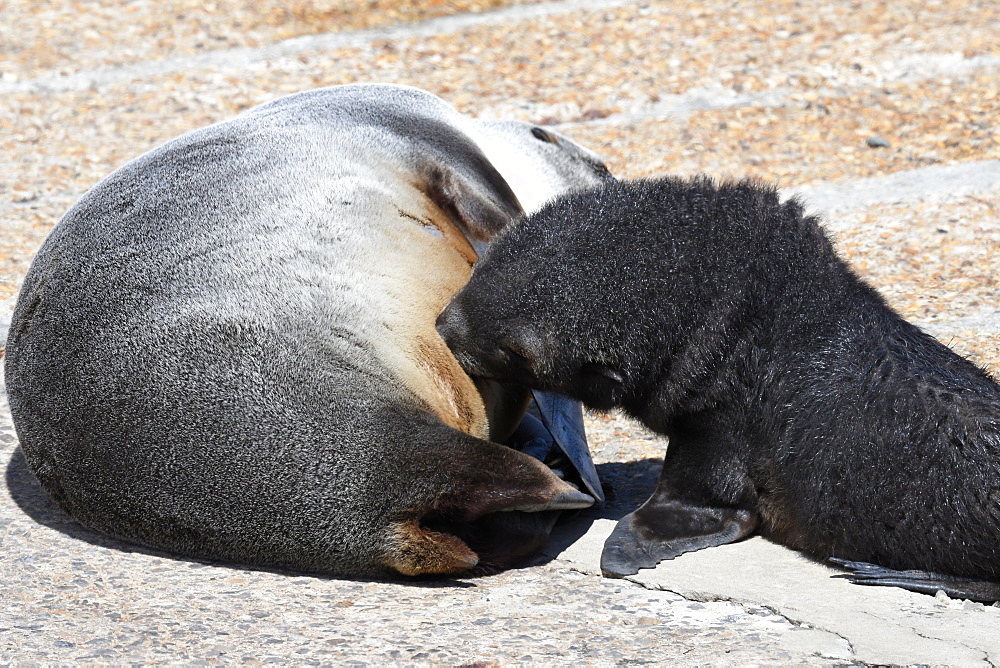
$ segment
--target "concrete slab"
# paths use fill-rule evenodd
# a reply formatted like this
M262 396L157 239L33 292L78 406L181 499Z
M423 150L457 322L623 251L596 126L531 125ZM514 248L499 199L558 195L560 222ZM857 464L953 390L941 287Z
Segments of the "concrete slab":
M1000 159L960 163L956 165L937 165L900 172L881 177L861 179L840 183L790 189L785 194L799 196L806 204L807 210L825 215L836 212L887 203L898 203L940 197L953 197L996 189L1000 179ZM837 228L836 220L831 218L830 225Z
M541 558L529 566L486 578L437 581L381 582L327 578L185 560L127 545L82 528L55 506L34 480L18 448L0 371L0 466L5 478L0 504L0 662L121 663L240 663L460 665L533 664L566 665L738 663L758 665L819 664L851 658L828 634L816 634L765 608L725 601L699 602L629 582L605 579L573 570L568 563Z
M727 601L769 609L803 628L814 630L806 645L814 654L833 660L854 660L869 664L932 664L997 665L1000 661L1000 607L917 594L893 588L863 587L835 577L840 572L757 536L741 542L686 554L624 579L651 589L673 592L691 601ZM554 558L583 573L600 575L599 561L602 545L616 524L610 519L581 520L567 530L569 535L585 532L571 543L556 538L547 550Z

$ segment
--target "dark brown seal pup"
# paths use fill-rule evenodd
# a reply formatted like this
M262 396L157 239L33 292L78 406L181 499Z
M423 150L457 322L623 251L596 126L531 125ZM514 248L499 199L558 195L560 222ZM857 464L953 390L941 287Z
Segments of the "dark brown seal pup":
M798 201L781 202L774 188L747 182L722 185L703 179L617 183L561 198L501 235L439 319L438 328L468 372L564 393L600 410L618 406L670 439L656 493L640 508L622 519L604 547L602 570L618 578L685 552L735 541L753 531L817 557L879 564L849 563L855 583L892 585L983 600L1000 599L1000 388L989 375L900 317L840 259L814 217L805 216Z
M56 227L33 262L14 313L5 363L12 415L25 457L45 489L79 522L105 533L175 554L338 575L450 574L504 567L529 554L545 541L557 510L589 506L594 498L562 481L538 460L485 439L505 439L516 427L529 395L467 377L433 328L436 315L469 275L479 247L516 216L569 189L598 183L610 175L593 154L563 137L520 122L487 122L465 117L428 92L402 86L350 85L294 94L175 139L118 169L81 198Z

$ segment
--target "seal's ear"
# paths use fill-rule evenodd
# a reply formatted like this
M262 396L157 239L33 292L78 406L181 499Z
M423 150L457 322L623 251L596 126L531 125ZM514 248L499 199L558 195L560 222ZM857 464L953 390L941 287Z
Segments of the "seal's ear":
M488 241L508 224L523 213L523 208L510 186L470 132L468 123L459 119L453 110L437 108L423 113L409 109L388 110L380 120L392 133L403 139L403 150L408 152L423 191L458 223L470 240Z
M429 171L427 182L427 194L436 204L451 215L463 228L466 234L479 241L489 241L509 223L521 215L523 210L516 196L504 178L482 154L476 151L465 154L462 164L454 166L437 166Z

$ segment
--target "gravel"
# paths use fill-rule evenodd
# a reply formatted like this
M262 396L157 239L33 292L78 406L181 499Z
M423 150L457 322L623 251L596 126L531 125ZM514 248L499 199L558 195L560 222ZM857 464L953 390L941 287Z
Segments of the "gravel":
M996 374L1000 369L1000 179L993 174L1000 155L1000 5L970 0L804 3L793 0L642 0L538 2L406 0L153 2L85 3L61 1L0 5L0 197L0 333L32 257L62 213L89 187L120 164L172 137L291 91L354 81L394 81L428 88L471 115L522 119L555 126L601 153L618 176L708 173L723 178L755 177L814 194L843 255L903 313ZM21 459L4 396L0 392L0 463L6 472L5 494L0 494L0 662L367 663L447 664L536 663L821 663L851 661L850 647L831 655L809 630L764 608L724 601L696 603L666 592L575 572L569 562L549 559L493 577L437 583L380 583L317 578L184 561L131 548L88 532L64 516L39 489ZM666 442L618 414L588 416L588 430L599 469L611 492L609 503L590 517L616 518L642 501L654 485ZM889 146L869 147L876 136Z

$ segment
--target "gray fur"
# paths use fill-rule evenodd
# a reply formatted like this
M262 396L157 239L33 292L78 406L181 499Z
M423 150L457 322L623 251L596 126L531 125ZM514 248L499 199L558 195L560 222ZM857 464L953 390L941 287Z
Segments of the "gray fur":
M441 210L470 239L487 240L522 210L517 198L536 195L513 191L484 148L507 136L521 165L546 172L551 194L598 182L606 172L592 154L567 140L559 146L531 139L527 124L472 122L429 93L402 86L354 85L304 92L261 105L231 120L188 133L128 163L95 186L61 220L33 261L14 313L7 350L6 377L15 425L27 460L44 487L80 522L108 534L183 555L338 574L387 575L396 572L455 572L477 564L442 533L469 531L478 519L497 510L576 508L588 502L532 458L450 427L400 378L399 366L413 361L394 347L400 321L434 316L409 303L399 284L413 279L395 260L443 235L426 213ZM402 527L429 541L429 555L398 537ZM419 524L433 511L438 534ZM419 279L441 292L433 272Z

